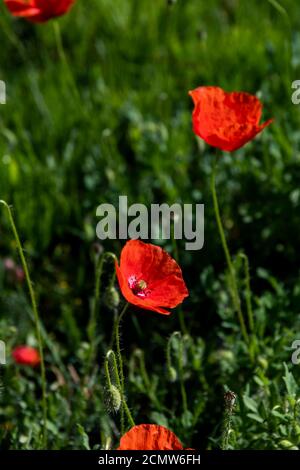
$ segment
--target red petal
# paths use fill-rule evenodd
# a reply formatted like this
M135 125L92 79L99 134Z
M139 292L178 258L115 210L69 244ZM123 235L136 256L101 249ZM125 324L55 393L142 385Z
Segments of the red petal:
M117 450L182 450L183 447L176 435L165 427L153 424L142 424L133 427L121 438L120 445Z
M50 19L62 15L68 11L73 4L75 0L32 0L28 2L25 0L4 0L6 5L10 11L13 15L19 17L23 17L32 22L36 22L36 23L48 21Z
M40 13L40 9L34 6L32 3L24 2L24 0L4 0L7 7L14 16L18 16L25 17L32 16L36 15Z
M129 240L125 245L121 253L120 263L120 267L125 277L129 278L133 274L144 279L148 282L148 279L146 279L146 275L151 271L152 267L155 262L156 258L156 254L152 247L153 245L148 244L144 243L139 240Z
M262 105L257 97L244 92L237 92L227 93L218 87L200 87L188 93L191 95L195 105L193 113L193 128L195 133L210 145L221 149L225 151L234 151L241 147L251 140L269 124L273 121L270 120L259 126L262 112Z
M132 290L129 287L127 278L125 278L117 263L116 264L116 272L118 281L123 295L128 302L143 309L149 310L166 315L170 315L170 312L156 305L155 305L146 298L144 299L133 294Z
M37 6L47 14L52 16L51 17L55 16L59 16L62 15L68 11L71 7L74 4L75 0L34 0Z
M127 301L142 308L165 314L171 313L163 308L174 308L188 296L188 291L184 282L180 268L174 259L160 247L151 244L147 244L139 240L130 240L126 244L122 251L121 255L120 268L116 263L116 271L121 290ZM133 293L129 286L128 281L131 276L134 276L145 281L149 290L149 295L143 298L138 296Z
M35 348L28 346L18 346L13 350L12 355L16 363L19 364L26 365L34 367L40 363L40 357L39 353Z

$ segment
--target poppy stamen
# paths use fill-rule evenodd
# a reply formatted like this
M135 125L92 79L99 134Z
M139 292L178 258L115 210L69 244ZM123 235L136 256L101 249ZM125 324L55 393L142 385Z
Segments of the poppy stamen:
M130 288L134 294L135 295L144 298L150 293L149 289L147 289L148 286L146 281L142 279L138 280L136 276L130 276L129 280L128 278L128 283Z

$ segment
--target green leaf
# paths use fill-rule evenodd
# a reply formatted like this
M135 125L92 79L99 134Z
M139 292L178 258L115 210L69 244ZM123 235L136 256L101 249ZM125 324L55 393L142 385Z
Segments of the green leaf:
M243 401L246 407L255 413L257 413L257 404L254 399L246 395L243 396Z
M260 423L263 423L264 421L262 417L257 414L252 413L248 413L247 416L252 419Z
M89 438L84 429L80 424L77 424L77 426L79 433L82 438L82 444L84 449L87 450L91 450L89 442Z
M161 414L163 413L156 412L152 412L151 415L151 422L153 422L159 425L163 426L168 427L168 420L165 415Z
M298 390L298 386L295 380L293 375L289 370L286 364L284 362L285 374L283 377L283 379L285 383L287 391L289 397L293 398L297 398L296 397Z
M272 416L276 417L282 420L287 420L287 417L281 413L276 410L272 410L271 412Z

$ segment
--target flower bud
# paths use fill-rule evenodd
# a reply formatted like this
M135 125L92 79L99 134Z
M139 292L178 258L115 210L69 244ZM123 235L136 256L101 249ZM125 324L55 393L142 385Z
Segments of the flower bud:
M122 401L120 392L119 391L117 387L113 385L112 384L109 388L110 400L110 404L114 412L116 412L120 409Z
M118 307L120 302L120 298L118 290L113 286L109 288L108 288L105 293L104 300L105 305L110 309L113 310Z
M175 368L171 366L171 367L168 368L169 379L172 383L176 381L177 379L177 372Z
M229 390L224 394L225 408L228 410L232 411L235 405L236 401L236 394L233 392Z

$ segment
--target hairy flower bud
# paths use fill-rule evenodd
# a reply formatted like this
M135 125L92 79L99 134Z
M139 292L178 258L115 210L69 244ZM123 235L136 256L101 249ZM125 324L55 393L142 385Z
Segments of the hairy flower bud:
M113 385L112 384L109 388L109 398L110 404L114 412L116 412L120 409L122 401L120 392L119 391L117 387Z
M120 302L120 298L118 290L114 287L112 286L106 290L104 300L105 305L110 309L113 310L118 307Z

